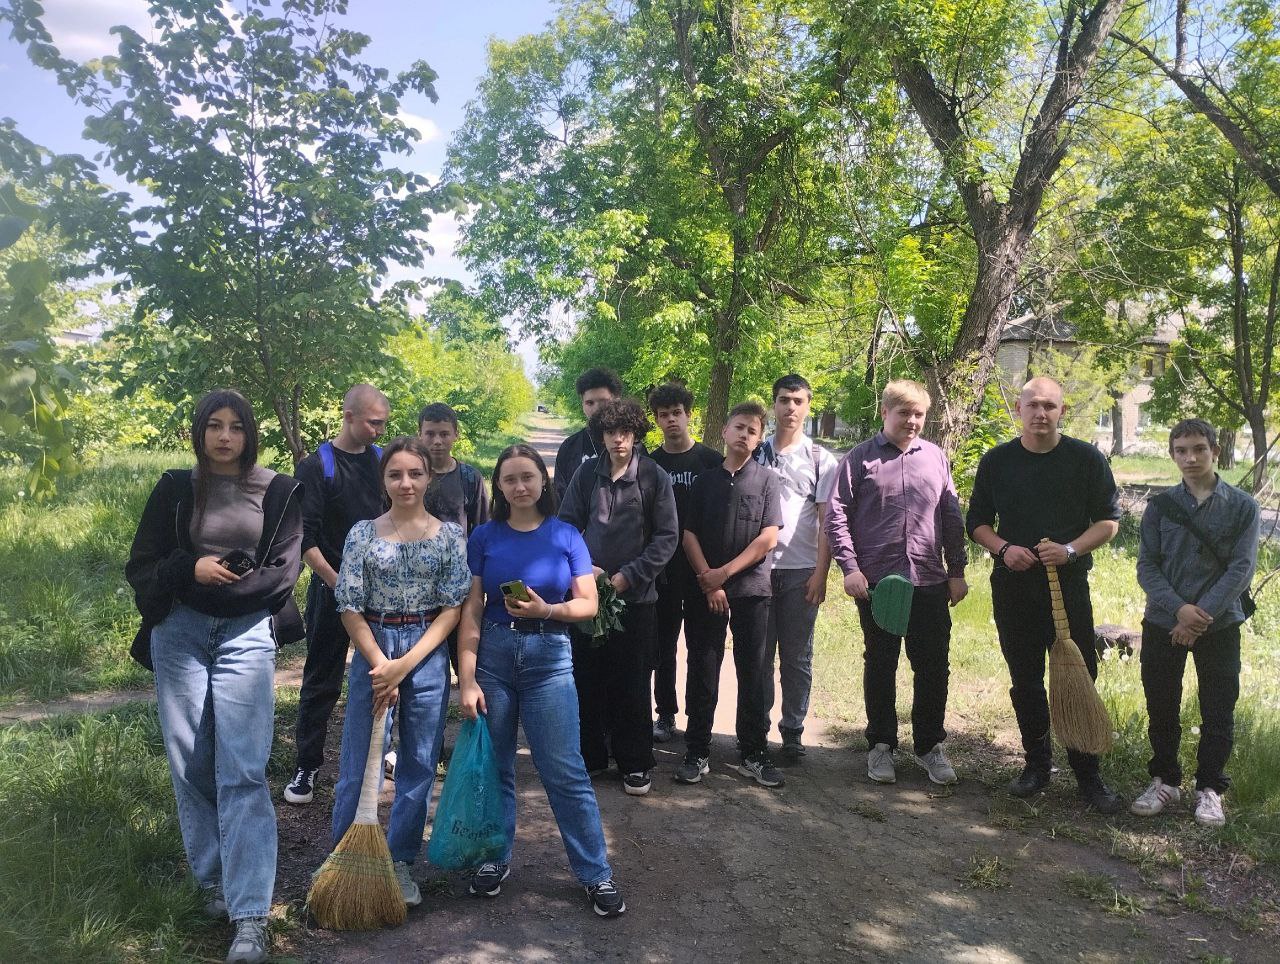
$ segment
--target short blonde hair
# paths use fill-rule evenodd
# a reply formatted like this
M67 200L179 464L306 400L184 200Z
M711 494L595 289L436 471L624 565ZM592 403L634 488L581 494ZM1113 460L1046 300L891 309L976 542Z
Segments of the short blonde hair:
M903 403L915 402L923 405L925 409L931 408L931 398L925 386L919 382L907 379L899 379L888 382L883 391L881 401L881 411L893 410Z

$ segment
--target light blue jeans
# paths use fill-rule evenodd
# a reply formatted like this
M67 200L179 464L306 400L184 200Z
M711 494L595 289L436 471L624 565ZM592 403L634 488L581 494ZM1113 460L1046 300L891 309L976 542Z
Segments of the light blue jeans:
M443 741L449 692L447 644L440 644L401 682L394 717L399 726L394 798L386 836L393 861L414 863L421 849L439 756ZM332 839L335 846L353 822L359 799L373 722L373 693L369 675L370 665L356 647L350 665L347 700L332 821ZM402 626L370 624L376 642L386 656L397 659L414 646L427 628L421 623ZM392 716L388 715L388 735Z
M507 846L502 862L509 862L514 841L516 820L515 769L517 727L521 724L558 825L573 873L585 887L612 879L597 800L580 751L578 700L574 679L569 635L528 633L485 620L478 650L476 679L485 696L487 719L502 784Z
M201 888L222 886L231 920L266 917L270 911L277 857L276 819L265 772L273 739L275 643L268 612L228 618L207 616L179 603L153 631L151 643L160 723L176 799L179 821L188 863Z
M778 657L782 704L779 730L785 737L789 732L798 736L803 730L811 697L814 630L819 607L805 600L806 583L814 572L813 568L799 569L774 569L771 574L772 594L766 633L766 651L768 672L771 677L775 653ZM772 711L774 688L771 681L768 687L770 697L766 712Z

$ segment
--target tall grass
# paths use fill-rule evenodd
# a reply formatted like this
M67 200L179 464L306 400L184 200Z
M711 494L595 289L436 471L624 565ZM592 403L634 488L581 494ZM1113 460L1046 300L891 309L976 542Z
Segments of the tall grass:
M22 476L15 472L0 473L0 572L5 572L6 590L0 602L0 702L20 698L46 699L75 691L144 685L149 677L129 659L128 651L138 620L122 570L136 525L152 486L165 468L190 463L188 454L130 453L110 459L63 483L55 500L36 504L21 491Z

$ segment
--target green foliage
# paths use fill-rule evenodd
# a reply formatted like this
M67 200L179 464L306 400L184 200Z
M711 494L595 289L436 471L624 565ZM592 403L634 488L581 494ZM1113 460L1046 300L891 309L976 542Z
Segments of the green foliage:
M276 441L298 458L306 451L307 413L385 367L384 340L398 328L411 282L382 286L391 264L422 265L421 235L433 211L459 204L457 191L384 164L384 158L410 153L419 134L399 117L400 99L412 90L435 100L434 71L421 61L395 77L360 60L370 39L338 26L346 0L275 5L259 0L231 7L216 0L196 0L180 5L153 4L147 35L118 26L118 54L82 66L62 58L53 47L38 4L16 2L8 12L15 35L35 64L50 69L88 112L84 135L100 143L114 173L147 192L142 206L56 204L56 220L70 239L93 251L92 269L116 274L138 296L135 317L116 331L124 356L116 376L125 394L146 386L184 410L204 391L223 384L244 389L263 415L273 413L280 429ZM27 177L49 177L57 162L28 157Z
M33 498L45 499L54 493L57 476L71 471L75 466L72 442L65 421L68 405L68 391L76 382L73 372L60 363L50 333L56 319L49 306L55 279L55 256L49 237L37 227L44 217L41 208L21 198L14 183L7 180L0 184L0 462L16 461L29 466L25 486Z

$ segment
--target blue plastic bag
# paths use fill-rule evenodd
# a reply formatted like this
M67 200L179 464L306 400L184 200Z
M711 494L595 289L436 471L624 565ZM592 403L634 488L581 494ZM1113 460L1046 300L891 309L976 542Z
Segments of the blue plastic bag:
M466 719L462 723L435 814L427 854L431 863L442 870L462 870L500 859L507 848L500 780L486 719L481 715L476 720Z

